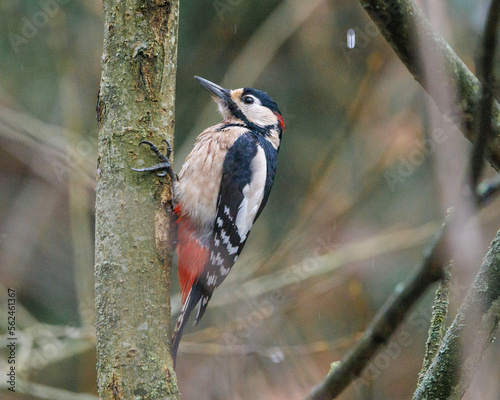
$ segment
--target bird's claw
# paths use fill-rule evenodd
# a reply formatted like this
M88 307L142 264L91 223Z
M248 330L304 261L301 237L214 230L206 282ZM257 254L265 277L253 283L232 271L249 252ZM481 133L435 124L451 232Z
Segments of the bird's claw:
M139 146L142 144L147 144L152 152L160 159L161 163L154 165L150 167L142 168L130 168L137 172L155 172L157 176L162 177L169 175L172 180L175 180L175 173L172 166L170 161L170 157L172 150L171 146L168 140L164 139L162 141L166 143L167 147L165 155L151 142L146 140L139 142Z

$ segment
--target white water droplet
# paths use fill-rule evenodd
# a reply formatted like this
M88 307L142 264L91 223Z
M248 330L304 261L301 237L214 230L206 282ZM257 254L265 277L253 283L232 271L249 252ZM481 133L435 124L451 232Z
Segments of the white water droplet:
M351 28L347 31L347 47L351 49L355 47L355 30Z
M281 362L285 359L285 356L282 350L278 348L275 348L271 350L270 358L272 362L277 364Z

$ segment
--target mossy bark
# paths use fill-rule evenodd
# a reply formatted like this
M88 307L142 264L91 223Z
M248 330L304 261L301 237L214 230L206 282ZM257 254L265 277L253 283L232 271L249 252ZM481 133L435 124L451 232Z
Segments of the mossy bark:
M481 94L481 85L479 81L452 49L438 33L434 31L420 9L415 4L412 0L358 0L391 47L413 76L429 94L443 114L445 119L454 122L470 141L474 140L473 122L476 117L476 112ZM494 100L492 115L493 138L489 144L487 154L488 160L495 169L500 170L500 105Z
M491 342L499 324L500 316L500 230L493 242L480 270L454 320L442 341L438 351L432 362L419 382L419 385L412 400L429 399L461 399L470 383L476 368L484 356L486 350Z
M158 144L165 138L173 142L175 86L177 58L178 0L104 0L105 34L102 61L102 77L97 108L97 116L100 128L97 173L96 224L96 259L95 272L98 390L101 399L177 399L179 395L170 355L170 268L171 264L170 181L158 178L153 174L142 174L132 171L130 167L156 163L147 146L138 148L138 142L146 139Z

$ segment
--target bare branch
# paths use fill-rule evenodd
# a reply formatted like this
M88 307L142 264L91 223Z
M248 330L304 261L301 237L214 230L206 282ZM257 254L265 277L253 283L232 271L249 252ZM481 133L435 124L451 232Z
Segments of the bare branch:
M459 127L467 138L472 142L474 135L472 127L481 92L481 85L479 81L445 41L432 28L420 9L416 6L412 0L359 0L364 9L375 23L386 40L414 77L430 95L442 113ZM493 137L488 146L486 157L495 169L500 170L500 106L497 102L493 101L492 121ZM427 54L425 66L420 57L423 53ZM432 72L432 80L425 72ZM455 98L449 99L450 93L454 94Z
M491 88L493 84L493 67L496 49L496 38L497 34L498 20L500 13L500 1L493 0L490 6L485 31L483 35L482 52L477 72L478 79L483 83L477 116L474 123L476 140L475 140L471 158L471 187L475 194L481 174L484 168L484 163L483 159L485 154L487 145L492 131L491 117L494 99Z
M393 294L379 311L359 341L343 358L320 384L314 388L306 400L330 400L340 394L354 379L358 377L370 358L385 344L404 318L410 308L433 283L442 278L442 267L445 258L444 254L447 225L446 222L437 233L429 250L421 266L405 283L398 286Z
M487 181L478 187L478 183L484 168L484 158L492 132L491 116L494 99L492 89L494 81L493 68L496 50L496 39L498 28L498 21L500 14L500 1L492 0L489 10L485 30L483 35L482 52L477 73L479 78L483 84L479 101L479 107L474 125L476 138L471 156L470 179L471 188L472 192L475 196L477 202L482 203L486 202L498 189L500 185L494 181Z

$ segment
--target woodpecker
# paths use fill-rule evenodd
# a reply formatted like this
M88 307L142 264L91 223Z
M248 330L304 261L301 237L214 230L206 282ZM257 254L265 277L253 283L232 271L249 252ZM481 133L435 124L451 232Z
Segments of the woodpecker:
M194 325L198 323L205 312L214 291L225 279L242 251L254 222L260 215L268 199L276 172L278 152L285 127L284 121L277 105L266 93L252 88L226 89L205 79L195 76L198 82L207 89L217 104L224 121L205 130L199 135L178 176L174 173L169 159L171 148L167 141L167 152L164 156L151 142L144 141L162 162L149 168L133 169L140 172L149 171L155 172L160 176L169 175L173 181L173 200L177 231L178 272L183 306L173 333L171 354L175 365L176 355L182 334L191 312L198 305Z

